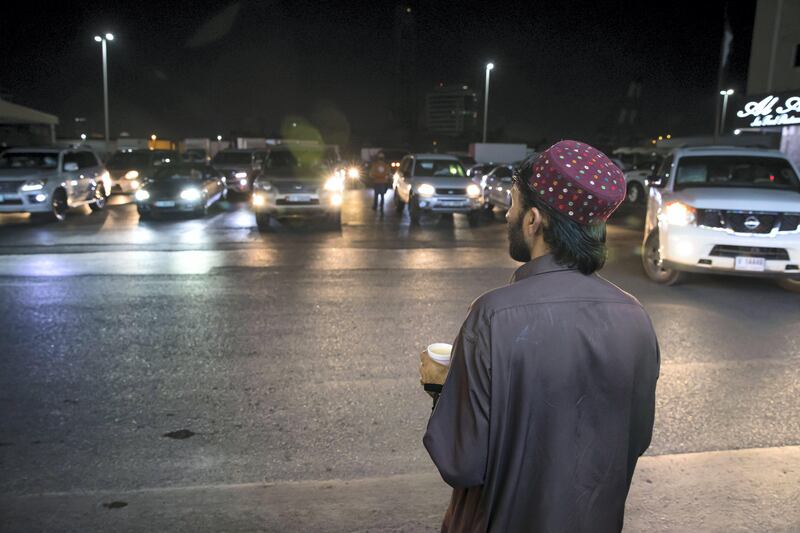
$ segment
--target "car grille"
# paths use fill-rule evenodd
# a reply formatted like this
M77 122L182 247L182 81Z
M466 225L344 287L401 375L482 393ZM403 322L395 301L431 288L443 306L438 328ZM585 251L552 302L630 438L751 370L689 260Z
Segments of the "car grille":
M20 180L18 181L0 181L0 194L17 193L18 188L26 181Z
M436 188L436 195L460 195L462 196L466 195L466 189L462 188Z
M2 199L4 200L0 201L0 205L22 205L22 202L23 203L21 199Z
M727 257L731 258L739 256L748 257L755 257L764 258L768 260L780 260L789 261L789 256L787 250L779 248L753 247L722 245L713 246L710 256L723 257Z
M780 231L796 231L800 222L800 213L782 213L754 212L723 210L699 209L697 213L698 225L707 227L728 229L736 233L769 234L776 228ZM759 225L753 228L748 228L747 220L757 220Z
M307 201L296 202L291 202L285 199L277 199L276 202L277 205L286 206L294 206L315 205L320 205L319 199L311 199Z

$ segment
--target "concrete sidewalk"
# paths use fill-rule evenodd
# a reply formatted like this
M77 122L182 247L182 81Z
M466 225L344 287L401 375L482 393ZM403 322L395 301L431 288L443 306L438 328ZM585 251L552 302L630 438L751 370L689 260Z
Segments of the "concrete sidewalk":
M0 494L0 529L11 532L50 531L131 531L142 532L167 531L278 531L282 532L437 531L450 491L435 473L365 479L162 488L127 491L76 492L21 495ZM800 532L800 446L648 457L641 458L628 502L625 531L731 532L740 531L769 532Z

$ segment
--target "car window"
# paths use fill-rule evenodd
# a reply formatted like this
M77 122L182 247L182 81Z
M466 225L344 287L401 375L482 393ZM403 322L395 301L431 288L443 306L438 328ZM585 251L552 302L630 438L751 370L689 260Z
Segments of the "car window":
M83 151L76 153L76 157L78 164L79 169L83 169L92 168L98 165L98 163L95 157L92 153Z
M422 160L418 159L415 164L414 173L414 177L463 177L465 174L462 166L458 161L446 160Z
M700 186L705 187L739 187L800 190L800 182L795 172L787 160L777 157L739 156L686 156L679 159L676 171L675 182L675 189Z
M0 158L0 168L20 168L55 169L58 164L58 153L28 152L14 152L10 153L6 152Z
M252 161L252 154L249 152L219 152L213 159L214 164L233 165L250 165Z
M80 167L78 163L77 153L69 152L64 154L62 165L62 169L65 169L66 165L70 163L76 164Z
M109 170L127 170L133 168L142 168L148 166L150 163L150 152L116 152L108 162L106 166Z
M507 167L502 166L504 167L498 167L494 172L495 177L500 178L510 178L512 175L512 171Z
M182 166L164 165L155 172L153 178L158 181L165 180L193 180L208 179L209 175L208 171L202 168Z

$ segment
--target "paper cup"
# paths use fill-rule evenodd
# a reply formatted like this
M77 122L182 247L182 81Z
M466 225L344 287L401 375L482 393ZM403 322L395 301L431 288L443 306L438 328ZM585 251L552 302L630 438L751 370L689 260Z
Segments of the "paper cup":
M433 343L427 347L427 353L430 359L439 364L445 366L449 366L452 349L452 345L445 343Z

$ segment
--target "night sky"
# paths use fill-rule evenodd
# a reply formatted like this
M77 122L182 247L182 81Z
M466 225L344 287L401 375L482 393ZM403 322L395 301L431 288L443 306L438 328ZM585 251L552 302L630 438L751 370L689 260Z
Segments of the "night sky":
M61 121L60 136L102 132L102 83L100 47L92 36L108 30L117 36L109 51L112 138L122 131L138 137L155 132L161 137L212 136L217 134L268 135L280 133L282 122L300 117L333 130L355 145L382 142L392 128L390 112L395 81L394 13L398 2L245 1L231 2L164 2L70 3L9 5L0 23L3 63L0 88L14 102L58 115ZM569 137L592 141L616 116L630 81L642 80L642 135L708 134L712 131L724 0L704 2L598 2L530 1L521 3L409 2L416 19L415 90L420 97L438 82L466 84L482 88L485 62L495 61L491 89L490 130L499 137L532 143ZM744 92L756 0L730 2L729 15L735 39L726 84ZM74 117L87 117L87 125L75 126Z

